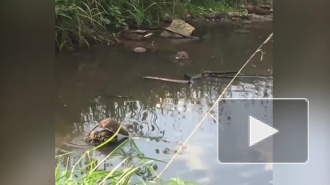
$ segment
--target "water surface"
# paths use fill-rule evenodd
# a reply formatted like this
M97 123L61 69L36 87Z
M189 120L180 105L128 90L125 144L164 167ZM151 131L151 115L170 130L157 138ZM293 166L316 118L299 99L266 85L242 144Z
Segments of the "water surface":
M153 37L145 42L127 42L114 46L93 46L91 50L82 50L74 53L57 55L56 60L57 65L56 130L56 147L68 151L74 151L70 164L75 162L86 149L74 146L86 146L83 136L101 119L110 117L121 121L126 119L126 127L132 135L136 138L135 142L145 156L167 160L171 158L229 83L230 78L208 78L202 79L191 85L185 84L179 84L142 79L141 76L154 76L178 79L183 79L183 74L197 74L203 70L224 71L238 71L251 55L272 32L272 23L264 22L242 26L251 32L245 34L232 32L238 27L230 24L196 24L196 35L201 38L195 41L183 40L173 40L157 37ZM197 182L201 184L269 184L272 179L272 173L271 166L259 165L220 165L217 161L217 123L212 119L208 117L189 141L185 148L163 174L161 179L166 180L177 176L184 180ZM225 97L242 98L272 98L273 78L237 78L226 93ZM261 53L256 55L242 72L246 75L270 76L272 72L272 40L263 47L264 54L261 61ZM186 51L189 55L189 62L177 62L174 58L177 51ZM133 53L131 49L137 46L144 46L152 48L156 51L142 54ZM99 167L103 170L110 170L121 158L108 161ZM100 160L111 151L111 146L108 150L94 152L94 158ZM166 164L155 162L154 167L158 173L163 170ZM128 145L123 155L135 155ZM146 174L141 176L151 180L151 175ZM129 98L119 98L115 96L128 96ZM75 144L69 146L65 143Z

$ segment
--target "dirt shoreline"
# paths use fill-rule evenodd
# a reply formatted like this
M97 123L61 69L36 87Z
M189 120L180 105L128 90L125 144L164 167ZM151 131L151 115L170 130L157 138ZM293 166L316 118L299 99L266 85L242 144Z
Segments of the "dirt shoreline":
M203 18L199 17L191 17L184 21L194 26L196 23L217 24L251 24L261 22L269 22L273 21L273 13L266 15L249 14L242 16L236 14L230 13L212 13L204 16ZM114 42L110 44L94 43L89 47L97 45L111 45L113 46L129 42L135 42L139 45L138 43L147 43L147 41L151 39L138 36L129 36L123 37L120 33L126 30L122 30L116 34L113 38ZM151 33L157 33L162 30L164 30L160 25L159 27L147 28L143 29ZM77 51L81 49L83 50L87 48L85 47L75 46L68 48L67 52L72 53ZM182 38L180 37L176 38L171 36L167 37L165 35L164 39L168 38L176 40L186 39L188 38ZM143 46L149 51L154 52L154 49L147 46ZM236 31L234 32L241 33L247 33L249 32ZM139 29L133 29L128 31L134 32ZM133 52L134 52L134 48L131 48ZM170 23L165 24L169 25Z

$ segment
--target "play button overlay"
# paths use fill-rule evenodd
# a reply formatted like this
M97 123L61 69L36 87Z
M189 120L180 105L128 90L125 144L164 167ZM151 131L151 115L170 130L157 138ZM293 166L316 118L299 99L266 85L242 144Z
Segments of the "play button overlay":
M251 164L278 163L302 164L308 162L308 101L304 99L232 99L227 98L218 102L218 162L228 164L240 164L244 163Z
M261 121L257 119L252 116L250 116L249 125L250 123L249 130L249 145L250 147L263 140L269 137L278 132L278 130L271 127Z

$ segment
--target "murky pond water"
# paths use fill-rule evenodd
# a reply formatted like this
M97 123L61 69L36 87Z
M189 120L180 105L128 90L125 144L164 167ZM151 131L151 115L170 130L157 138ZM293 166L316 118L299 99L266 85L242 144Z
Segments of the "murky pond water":
M126 119L125 126L132 135L134 142L145 156L160 159L169 160L178 149L229 83L230 78L206 78L198 80L193 84L179 84L145 79L141 76L154 76L167 78L182 79L184 74L197 74L203 70L218 71L238 71L251 55L272 32L272 22L265 22L245 25L249 33L236 33L232 31L238 27L230 24L196 24L196 33L201 39L192 41L186 40L173 40L157 37L151 38L145 42L128 42L115 46L95 46L89 51L78 51L74 53L56 55L58 96L56 98L56 143L57 151L74 151L69 164L74 164L85 150L89 147L83 140L84 135L100 120L110 117L121 121ZM161 177L164 181L174 177L179 177L187 181L194 181L200 184L269 184L272 179L272 172L271 167L263 165L226 165L217 163L217 125L215 121L207 118L188 142L185 148L175 159ZM237 78L226 93L225 97L242 98L267 98L272 97L272 77L266 78ZM245 75L272 76L272 41L262 47L264 53L260 62L261 54L257 54L241 73ZM177 51L186 51L189 55L189 62L178 62L174 59ZM97 160L102 160L115 146L94 152L93 157ZM111 170L120 158L105 161L98 169ZM142 54L137 54L131 51L136 46L144 46L156 50ZM130 143L122 152L124 156L135 155ZM159 162L153 162L153 167L158 172L162 171L166 164ZM141 175L152 180L152 174L144 174L141 168ZM126 161L128 166L135 161Z

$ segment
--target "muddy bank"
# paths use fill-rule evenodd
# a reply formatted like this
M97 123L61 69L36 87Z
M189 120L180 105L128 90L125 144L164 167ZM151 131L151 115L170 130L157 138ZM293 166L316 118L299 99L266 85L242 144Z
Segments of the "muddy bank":
M180 51L179 44L200 42L200 40L207 39L209 37L206 33L209 28L213 26L221 25L225 31L229 34L233 33L240 34L248 34L252 28L263 27L265 22L273 22L273 14L265 15L248 14L244 16L235 16L224 18L211 19L191 18L185 22L188 23L196 29L190 35L185 37L179 34L165 30L161 28L152 30L146 30L141 34L137 35L136 30L125 31L125 35L119 34L117 39L118 41L117 45L121 45L129 51L141 54L146 54L162 52L175 53L170 55L174 55ZM157 44L160 42L169 42L174 45L178 45L178 48L174 47L168 47L163 44ZM205 48L205 55L209 55L211 57L215 57L208 52L213 50L211 46L204 46L210 48ZM214 14L213 13L212 16L220 17ZM142 35L146 35L149 34L147 38ZM172 56L173 60L175 59L175 56ZM229 14L225 14L228 16Z

